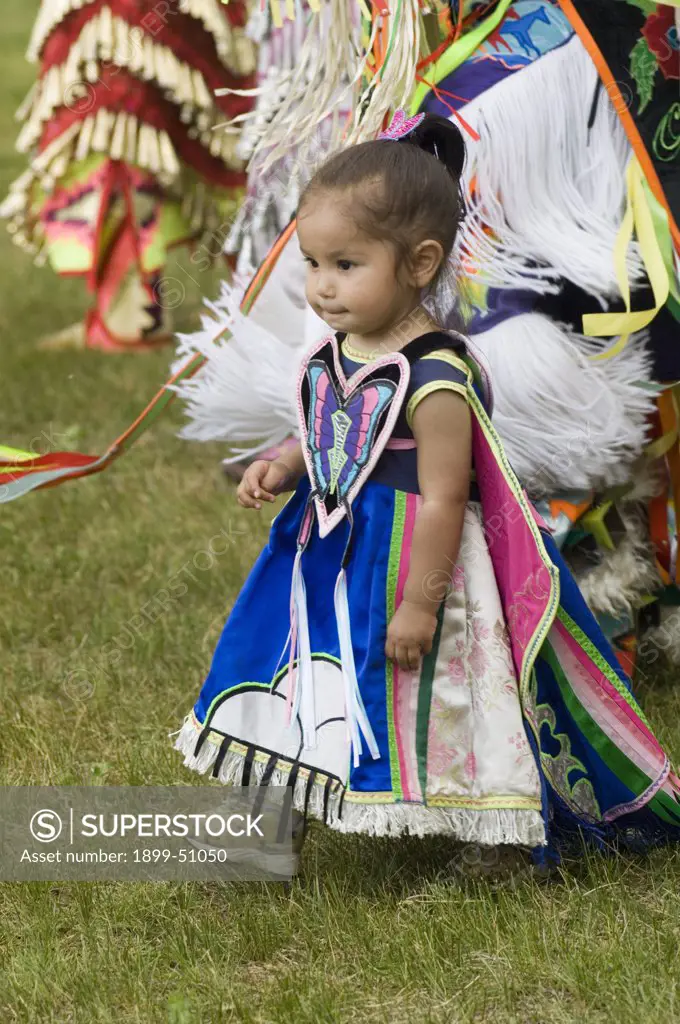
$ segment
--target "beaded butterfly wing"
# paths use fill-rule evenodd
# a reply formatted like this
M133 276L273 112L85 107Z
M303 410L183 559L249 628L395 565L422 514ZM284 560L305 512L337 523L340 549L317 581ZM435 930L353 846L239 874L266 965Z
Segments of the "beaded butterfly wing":
M409 363L400 353L391 353L361 369L347 380L342 372L335 338L330 338L321 343L305 362L300 384L301 437L316 506L321 536L326 536L343 517L380 456L394 428L409 379Z

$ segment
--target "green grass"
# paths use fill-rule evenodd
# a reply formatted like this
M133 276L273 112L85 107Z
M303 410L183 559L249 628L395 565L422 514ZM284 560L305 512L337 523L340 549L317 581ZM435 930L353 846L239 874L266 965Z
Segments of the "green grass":
M415 1024L484 1021L527 1024L672 1022L679 1019L677 952L680 941L680 859L674 849L609 863L590 855L570 865L555 882L495 890L481 882L459 889L434 877L451 852L442 841L369 842L313 831L305 857L306 883L285 891L277 885L32 883L0 885L0 1021L33 1024L162 1024L376 1022ZM130 454L100 476L33 495L0 509L2 703L0 713L0 781L5 784L207 784L186 772L167 738L194 701L230 605L266 535L269 518L244 513L219 471L220 446L189 445L176 439L181 412L174 408ZM165 378L170 353L121 356L37 353L35 339L78 318L85 306L81 285L37 268L0 233L0 336L3 382L0 442L48 450L50 445L99 452L127 425ZM32 79L22 57L36 4L5 3L0 41L0 190L22 169L13 149L12 113ZM680 751L680 689L660 680L642 689L645 707L672 751ZM180 571L193 573L186 592L161 618L129 635L143 607ZM223 529L232 541L210 569L202 553ZM189 328L195 317L196 289L193 285L179 322ZM208 293L216 284L207 274L198 284Z

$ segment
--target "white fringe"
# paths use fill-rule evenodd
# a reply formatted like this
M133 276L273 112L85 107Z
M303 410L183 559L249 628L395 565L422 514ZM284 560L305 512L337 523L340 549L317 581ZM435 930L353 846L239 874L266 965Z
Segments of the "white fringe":
M369 76L369 84L362 88L368 60L383 17L374 14L369 42L362 47L359 5L342 0L321 0L319 11L312 15L306 2L298 4L296 21L286 21L280 29L272 30L270 19L266 19L269 31L261 43L259 65L261 82L254 110L231 121L231 127L242 129L240 152L249 162L249 192L253 200L228 242L227 252L240 252L239 271L246 273L249 265L257 265L296 207L300 191L319 164L335 149L374 137L382 126L384 117L396 108L407 106L414 87L422 30L420 0L403 0L399 18L393 13L388 19L390 57L379 76ZM250 31L262 37L264 19L258 18Z
M255 54L253 45L244 30L232 27L220 9L220 0L179 0L178 7L181 12L201 21L204 27L213 37L218 55L227 69L239 68L239 73L250 74L255 68ZM89 5L93 0L43 0L34 24L26 56L30 62L37 62L48 38L63 19L71 12ZM159 4L158 11L159 17L163 14L164 6Z
M180 335L176 366L190 354L198 352L207 357L207 362L193 378L173 387L185 403L189 421L179 436L195 440L225 440L234 448L233 462L247 454L255 454L297 433L296 386L298 371L305 351L304 346L293 347L255 321L254 316L244 316L239 309L240 293L224 282L220 297L215 303L207 303L214 318L202 317L202 330L189 335ZM251 442L252 447L236 447Z
M434 808L416 804L400 804L364 805L345 799L340 810L340 792L333 792L329 798L327 824L334 830L346 833L361 833L374 836L388 836L446 834L460 841L490 846L501 845L537 846L546 844L544 823L539 811L499 809L475 811L465 808ZM206 739L197 758L193 752L202 730L195 725L190 714L186 719L173 747L184 754L184 765L203 775L212 767L220 748ZM221 766L218 780L224 784L239 785L242 779L244 756L236 751L229 751ZM322 821L324 816L324 780L313 784L308 807L309 814ZM293 807L304 812L308 776L300 772L293 796ZM277 766L270 780L270 786L286 786L289 772ZM260 784L265 768L265 763L253 761L251 773L251 784Z
M21 109L24 123L16 145L19 152L26 153L38 143L45 124L64 103L65 98L75 101L99 75L99 62L111 63L146 81L154 81L167 97L182 108L182 121L188 125L194 124L197 131L204 132L216 124L220 116L211 93L200 71L177 59L168 47L160 45L137 26L131 26L121 18L111 15L110 8L104 8L87 22L79 37L72 43L66 60L59 65L53 65L39 80L31 93L30 106L26 101ZM234 153L235 142L229 139L230 166L242 166ZM204 142L210 148L211 139Z
M626 482L630 478L632 465L644 447L648 430L647 416L654 410L654 391L640 386L651 378L651 362L642 336L634 336L620 354L600 363L587 357L601 350L601 345L563 328L544 315L531 313L516 316L489 330L474 335L472 340L489 362L495 398L494 421L514 469L525 487L533 494L550 493L567 489L596 489Z
M74 161L82 160L91 153L106 153L114 159L122 159L154 174L170 196L182 201L182 212L195 235L218 229L225 215L223 198L199 180L180 163L169 136L123 111L114 113L101 108L95 116L88 116L81 122L74 122L46 148L32 157L27 170L11 184L8 194L0 203L0 217L9 219L8 229L13 236L13 241L27 251L39 254L43 242L41 222L32 215L31 207L35 185L49 193ZM224 148L222 158L229 166L234 144L232 139L213 136ZM212 252L213 239L209 239L208 251Z
M623 215L625 195L625 169L632 151L623 127L604 88L600 89L594 125L588 130L588 119L598 80L597 71L578 36L572 40L486 92L464 107L464 116L480 134L479 142L467 140L468 159L465 174L467 185L475 177L475 190L456 247L473 266L481 281L499 287L529 288L542 293L555 291L562 276L603 302L619 295L613 256L615 241ZM643 268L636 242L629 249L628 269L631 282L643 279Z
M214 39L217 52L224 66L229 69L237 68L239 74L251 74L255 69L256 60L254 47L245 30L233 27L220 9L223 0L179 0L179 8L181 12L201 21L205 29Z
M26 55L26 59L31 62L35 62L39 60L42 49L49 36L56 27L71 11L78 10L91 4L94 0L42 0L40 8L33 27Z

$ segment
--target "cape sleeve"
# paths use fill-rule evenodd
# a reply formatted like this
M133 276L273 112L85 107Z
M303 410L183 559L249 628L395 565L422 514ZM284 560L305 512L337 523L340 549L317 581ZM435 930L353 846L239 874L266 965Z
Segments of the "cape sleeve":
M462 359L451 351L442 349L430 353L420 358L412 366L409 387L406 399L406 420L408 427L412 430L412 419L416 408L425 397L434 392L441 390L450 390L467 399L470 371Z

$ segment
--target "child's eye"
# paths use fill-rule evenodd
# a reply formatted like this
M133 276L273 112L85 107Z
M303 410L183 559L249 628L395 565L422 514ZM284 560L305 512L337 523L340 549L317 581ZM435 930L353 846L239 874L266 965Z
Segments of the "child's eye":
M313 269L317 269L318 267L318 262L313 259L310 257L307 256L303 257L305 263L309 264Z
M338 269L342 271L348 271L352 268L353 264L350 260L338 260L337 263Z

